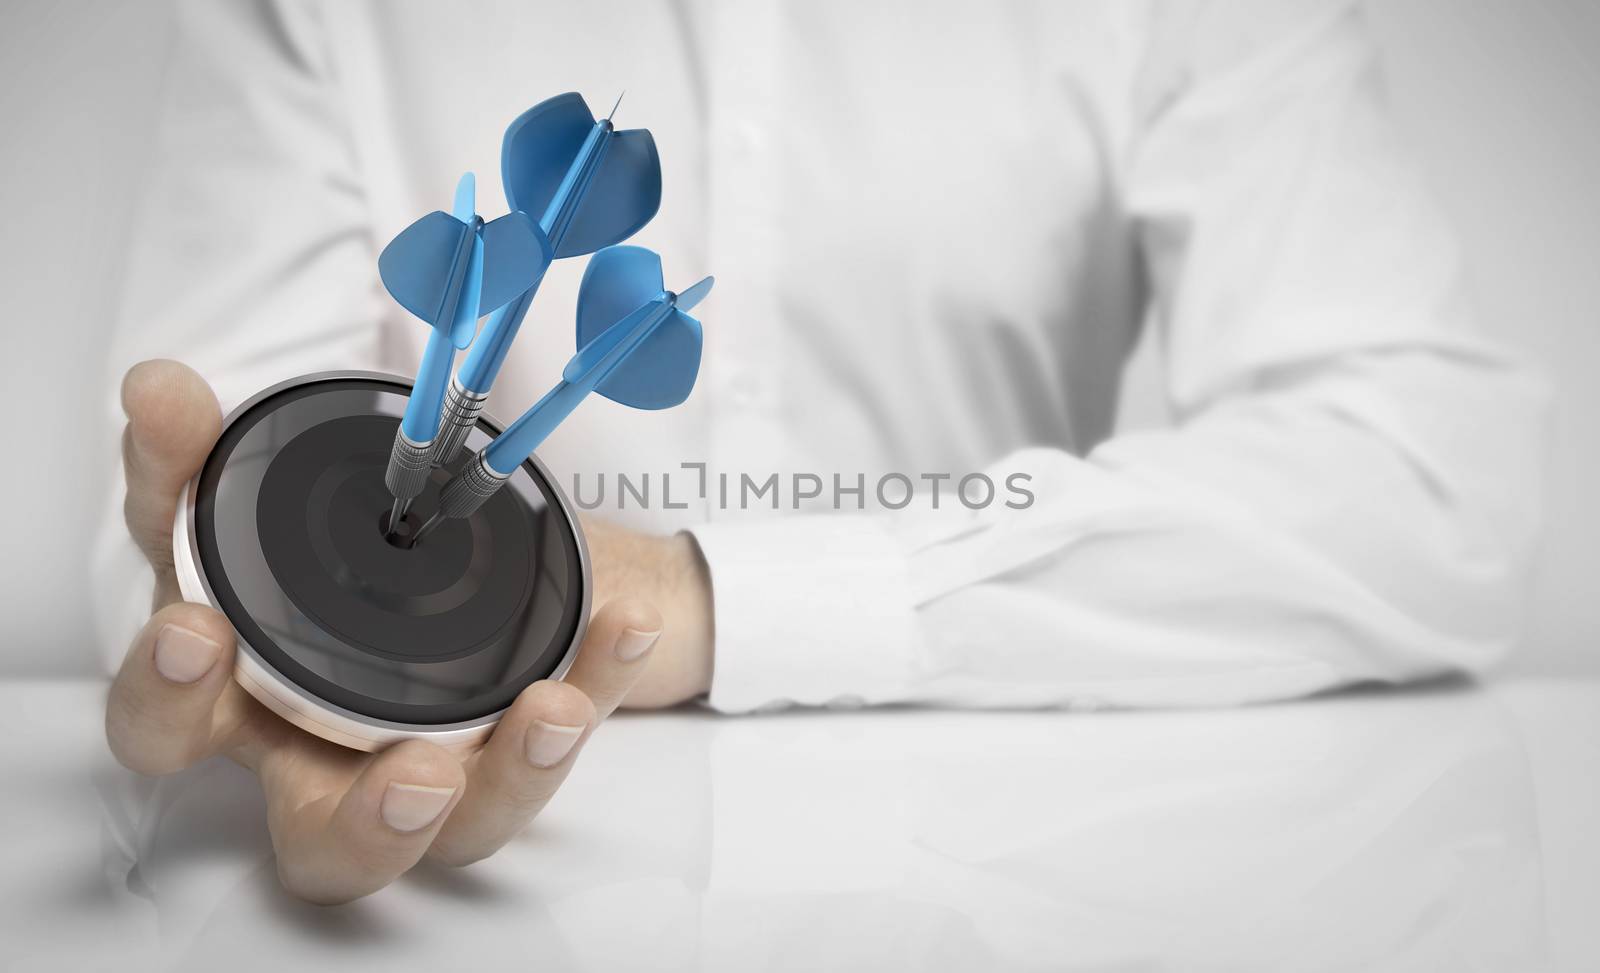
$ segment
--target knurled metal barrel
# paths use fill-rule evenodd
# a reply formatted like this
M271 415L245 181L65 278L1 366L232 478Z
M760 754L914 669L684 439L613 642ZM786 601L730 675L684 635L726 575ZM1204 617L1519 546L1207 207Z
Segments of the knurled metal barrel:
M395 442L385 474L385 483L390 492L397 500L409 501L421 494L428 480L431 467L432 443L422 444L415 443L405 436L403 431L397 430Z
M432 459L433 465L442 466L452 462L483 409L487 394L470 391L461 386L456 378L452 378L444 404L440 430L436 438Z
M488 466L483 456L479 454L466 464L462 471L447 484L441 493L438 510L439 514L445 517L458 519L470 516L506 482L510 475L501 475Z

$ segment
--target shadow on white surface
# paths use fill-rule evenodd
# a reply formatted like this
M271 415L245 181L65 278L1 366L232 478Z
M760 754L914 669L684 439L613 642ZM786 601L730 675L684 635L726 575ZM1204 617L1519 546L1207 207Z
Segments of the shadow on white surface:
M692 713L621 717L605 729L545 817L492 860L462 871L423 866L388 890L345 908L320 908L293 901L277 885L255 781L222 761L159 783L112 775L100 786L105 811L80 769L101 758L97 732L55 732L22 770L30 801L5 853L20 969L95 966L114 959L118 969L444 969L511 964L561 970L674 969L1546 969L1552 964L1536 781L1502 688L1456 685L1409 692L1372 692L1229 712L1111 714L882 712L783 715L737 720ZM100 700L79 687L56 687L23 710L82 716ZM1569 733L1592 731L1597 691L1563 697ZM1549 721L1562 711L1523 699ZM1575 767L1554 768L1570 792Z

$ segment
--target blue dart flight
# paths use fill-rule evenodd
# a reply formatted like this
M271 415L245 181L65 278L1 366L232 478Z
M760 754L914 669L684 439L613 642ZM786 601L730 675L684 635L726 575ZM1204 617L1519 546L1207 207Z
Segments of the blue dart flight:
M479 316L506 304L538 280L554 256L548 238L527 214L515 211L487 223L475 213L475 179L469 172L458 183L452 213L436 211L421 218L397 235L380 254L378 265L384 285L399 304L432 326L390 457L384 480L395 500L388 523L392 531L427 481L429 462L439 425L444 394L455 352L471 344Z
M633 408L659 410L682 403L692 391L700 363L702 340L701 323L687 313L705 298L715 281L708 276L679 294L666 290L659 255L643 247L613 246L593 256L582 280L577 309L577 353L568 361L560 382L486 447L444 486L438 511L414 536L419 541L445 519L466 517L478 509L591 391Z
M609 115L597 121L580 95L569 92L543 101L514 120L505 133L502 151L502 176L509 208L535 215L557 259L588 254L627 239L649 222L660 207L661 169L652 134L646 129L615 131ZM435 466L451 462L473 426L543 277L491 316L452 382L433 459Z

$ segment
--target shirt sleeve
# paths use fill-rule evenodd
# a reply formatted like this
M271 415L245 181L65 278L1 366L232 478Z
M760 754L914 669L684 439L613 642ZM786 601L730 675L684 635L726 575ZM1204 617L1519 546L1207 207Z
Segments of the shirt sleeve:
M1490 666L1516 643L1540 496L1546 395L1537 377L1477 335L1463 297L1456 248L1402 155L1385 118L1375 52L1351 3L1181 4L1155 24L1133 98L1139 117L1119 172L1122 209L1138 231L1151 286L1173 429L1117 436L1082 457L1049 448L1024 451L994 463L990 479L1023 485L1032 502L968 510L958 503L864 516L827 515L696 528L713 580L717 645L710 705L732 712L791 702L919 702L966 706L1175 706L1231 704L1293 697L1361 681L1397 682Z
M139 194L109 358L104 447L112 451L124 422L117 395L122 373L136 361L157 357L176 358L194 367L213 385L225 412L276 381L319 370L370 367L376 362L380 304L375 278L372 232L320 10L297 0L224 3L184 0L174 10L171 47L150 157L131 189ZM114 667L148 613L152 576L121 522L121 467L110 486L93 559L98 627L106 661Z

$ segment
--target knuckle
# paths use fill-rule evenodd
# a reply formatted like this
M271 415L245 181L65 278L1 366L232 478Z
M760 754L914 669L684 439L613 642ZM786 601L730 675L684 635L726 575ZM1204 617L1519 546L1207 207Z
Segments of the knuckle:
M462 788L465 782L465 772L459 759L434 744L418 740L407 740L393 746L382 754L384 776L429 786Z
M479 797L476 809L481 820L512 822L518 831L538 815L555 795L566 778L566 769L553 771L535 768L524 762L518 762L509 768L503 762L488 772L482 782L484 792Z
M174 624L198 633L218 642L226 653L234 643L234 635L231 624L221 612L206 605L180 601L165 606L153 613L147 627L147 632L154 636L167 624Z
M663 624L661 614L653 603L634 597L624 597L613 601L605 607L612 623L622 628L631 628L644 631L659 630Z
M518 702L519 715L525 715L531 719L546 720L564 725L587 725L595 721L596 713L595 705L588 695L573 684L551 680L542 680L531 685L522 695Z

